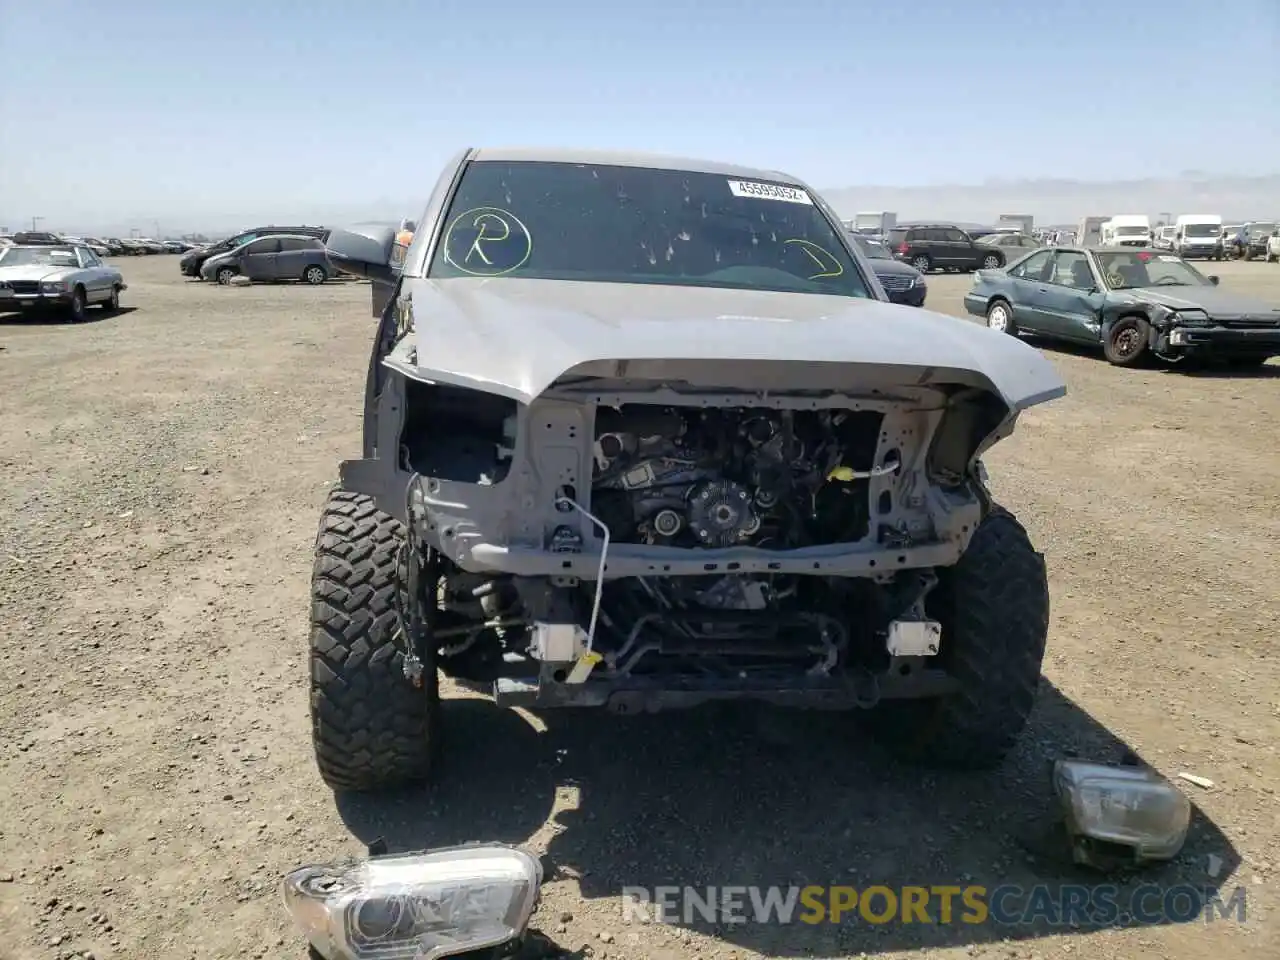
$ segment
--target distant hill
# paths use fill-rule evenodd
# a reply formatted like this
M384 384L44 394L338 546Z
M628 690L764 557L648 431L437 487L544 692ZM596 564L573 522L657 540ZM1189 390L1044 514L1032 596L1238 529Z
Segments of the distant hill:
M1154 219L1163 213L1217 213L1229 220L1280 218L1280 173L1256 177L1226 177L1191 171L1179 178L1104 182L1053 180L990 181L979 185L837 187L821 190L843 218L851 218L857 211L896 211L899 220L942 220L991 225L1000 214L1032 214L1039 224L1076 224L1083 216L1122 213L1146 213ZM128 236L131 226L150 233L157 219L167 236L200 232L217 236L268 223L338 225L369 220L419 216L426 198L383 197L359 202L318 202L287 207L225 211L178 210L150 212L132 222L64 223L61 218L50 219L42 228L97 236ZM20 221L11 228L21 229Z
M1039 223L1077 223L1083 216L1122 213L1146 213L1154 219L1163 213L1217 213L1230 220L1280 218L1280 173L1256 177L1224 177L1190 173L1181 178L1101 182L1050 180L990 181L980 185L949 185L922 187L877 186L825 188L821 191L843 217L850 218L858 211L895 211L901 220L936 218L991 223L1001 214L1032 214Z

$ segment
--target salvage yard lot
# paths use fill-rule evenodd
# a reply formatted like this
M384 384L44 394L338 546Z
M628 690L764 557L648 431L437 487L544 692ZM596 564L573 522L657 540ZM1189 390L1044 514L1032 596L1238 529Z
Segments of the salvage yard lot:
M1274 634L1280 615L1280 360L1253 374L1115 369L1085 350L1046 349L1068 382L1069 396L1025 415L1017 433L986 458L996 495L1024 521L1048 561L1054 608L1042 698L1017 754L994 775L921 774L864 744L852 718L729 708L630 720L568 713L533 719L468 698L446 704L445 780L435 792L337 801L322 786L311 759L305 683L308 576L319 508L341 458L357 453L369 335L368 286L351 283L230 289L180 280L174 257L124 259L126 311L76 327L0 319L0 882L0 958L49 958L89 949L99 958L303 957L305 950L279 906L278 875L306 860L328 858L384 836L393 850L474 840L528 841L554 864L534 925L565 947L620 958L814 956L1217 958L1280 956L1276 887L1280 874L1280 678ZM1105 931L961 925L649 926L623 922L618 896L624 886L763 884L1061 884L1092 880L1063 862L1045 827L1049 805L1046 757L1116 760L1126 744L1170 777L1184 770L1215 781L1207 791L1185 784L1198 808L1192 834L1178 862L1121 881L1245 887L1249 920L1177 923ZM1226 287L1280 302L1280 265L1212 264ZM929 307L959 315L969 277L932 276Z

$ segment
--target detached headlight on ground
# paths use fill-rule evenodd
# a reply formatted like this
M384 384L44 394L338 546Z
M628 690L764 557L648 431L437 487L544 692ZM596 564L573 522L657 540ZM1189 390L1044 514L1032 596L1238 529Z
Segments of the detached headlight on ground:
M297 868L284 878L284 903L316 951L328 960L438 960L475 950L499 946L522 936L535 906L543 874L538 858L511 846L483 844Z
M1054 788L1064 808L1068 832L1072 835L1075 861L1092 865L1091 853L1099 849L1129 848L1135 861L1171 859L1179 852L1186 838L1190 821L1190 802L1178 789L1154 771L1144 767L1110 766L1079 761L1057 761L1054 765Z

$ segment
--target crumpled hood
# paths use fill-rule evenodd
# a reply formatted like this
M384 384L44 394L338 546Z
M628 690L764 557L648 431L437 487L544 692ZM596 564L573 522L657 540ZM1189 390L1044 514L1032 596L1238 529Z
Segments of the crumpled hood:
M882 301L810 294L621 283L462 278L406 281L412 299L419 371L428 378L433 371L529 402L572 367L592 361L658 359L697 361L791 361L908 367L903 382L924 384L947 381L947 370L966 371L999 393L1013 411L1062 396L1066 387L1050 362L1038 351L1014 338L957 318Z
M1202 309L1211 316L1224 317L1252 316L1257 317L1271 317L1280 322L1280 307L1257 298L1245 296L1219 287L1207 286L1164 286L1140 288L1122 291L1123 295L1141 302L1161 305L1173 310Z
M0 260L0 281L44 281L51 282L59 280L72 273L77 272L79 268L75 266L53 266L46 264L26 264L7 267Z

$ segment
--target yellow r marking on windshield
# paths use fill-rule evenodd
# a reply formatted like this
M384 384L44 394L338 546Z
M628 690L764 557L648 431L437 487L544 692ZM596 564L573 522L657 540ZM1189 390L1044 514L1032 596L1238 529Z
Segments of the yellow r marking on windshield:
M501 241L507 239L511 232L510 227L504 218L492 213L482 213L475 218L473 225L481 230L474 240L463 262L469 263L473 254L477 255L488 266L493 266L492 261L487 257L482 248L482 241ZM503 231L501 235L488 235L489 224L495 222L501 226Z
M784 240L784 244L797 244L802 251L820 268L820 272L808 277L809 280L838 277L844 273L843 266L835 256L825 249L810 241L799 239ZM827 257L826 262L821 257Z

